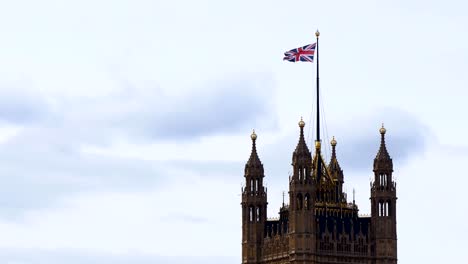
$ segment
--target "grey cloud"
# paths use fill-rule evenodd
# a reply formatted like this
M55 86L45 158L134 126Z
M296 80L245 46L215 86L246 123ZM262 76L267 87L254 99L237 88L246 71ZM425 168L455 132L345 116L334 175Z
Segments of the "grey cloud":
M263 120L271 121L271 113L273 109L272 105L267 102L259 91L255 86L245 80L229 83L229 88L224 88L216 91L212 94L202 93L195 94L191 96L189 101L179 102L180 108L173 112L166 113L164 119L160 118L163 122L153 122L152 129L147 130L152 132L157 136L172 138L207 135L217 131L228 133L236 132L243 128L248 127L259 117L265 117Z
M15 108L28 110L4 112L4 119L17 124L27 120L41 122L28 122L19 134L0 145L0 217L17 218L23 210L51 205L61 196L88 190L123 190L149 188L161 188L171 176L171 166L204 171L203 175L214 175L226 168L223 164L205 164L189 161L159 162L85 154L80 152L81 144L106 144L119 137L123 137L128 141L139 144L147 143L148 140L194 140L198 137L221 133L232 133L254 122L261 116L265 126L274 126L275 116L271 110L272 106L261 94L266 90L271 89L272 84L269 76L252 77L245 74L231 79L227 78L207 84L208 88L193 89L191 93L183 97L171 97L163 95L159 89L141 89L129 86L122 90L106 97L94 98L62 98L58 100L51 100L29 90L16 91L10 98L11 93L3 92L5 102L10 100Z
M36 145L33 138L20 137L13 141L0 145L0 179L2 183L0 187L0 218L6 218L15 220L22 217L23 212L33 208L41 208L53 206L64 196L71 195L85 191L131 191L148 190L157 191L162 189L174 178L183 176L181 169L208 178L223 177L223 179L240 183L240 178L225 176L229 175L237 175L242 178L242 163L238 162L204 161L158 161L112 157L80 153L74 149L63 152L57 147L48 148L44 145Z
M117 158L108 158L100 156L69 154L63 155L58 152L46 152L36 155L26 152L7 151L0 147L0 179L2 183L0 187L0 217L17 219L26 210L33 208L40 208L53 206L63 196L71 195L85 191L104 191L115 190L128 191L163 188L172 174L159 164L148 161Z
M338 142L337 149L337 156L346 177L347 172L357 172L367 178L372 172L373 161L380 145L380 136L379 129L383 120L387 129L386 138L387 148L393 160L395 169L404 165L410 158L423 152L426 145L426 138L430 137L431 130L410 113L397 109L377 109L374 113L352 117L350 123L339 123L329 122L329 141L334 134ZM261 159L264 164L267 182L273 185L287 185L288 173L292 171L291 162L292 153L297 143L299 135L299 128L296 132L287 136L276 143L271 145L262 145L261 138L257 143L257 148ZM330 157L330 148L329 143L325 142L327 137L322 137L324 156ZM307 140L309 148L313 153L313 134ZM294 122L290 125L297 126Z
M394 167L403 166L411 157L423 152L426 146L426 139L431 134L430 129L410 113L397 109L388 108L384 109L377 109L371 116L353 117L353 124L361 124L356 127L349 123L345 125L349 128L344 128L337 130L341 133L336 137L339 141L339 145L337 145L337 152L343 169L372 172L373 160L376 155L380 145L380 137L379 128L384 121L387 132L385 136L387 149L394 162Z
M7 123L18 124L26 124L39 121L46 116L49 110L49 106L45 97L41 93L30 88L19 88L13 85L7 84L0 84L0 120Z
M158 86L152 84L142 87L127 81L121 81L123 87L106 96L94 97L47 97L38 91L28 88L0 89L0 120L16 124L40 121L27 128L32 132L38 132L37 137L43 140L50 139L52 144L59 140L58 136L66 138L68 143L73 142L99 144L105 144L116 138L124 138L128 141L190 140L203 136L222 133L235 133L255 122L257 126L272 127L276 126L276 115L272 101L275 85L270 74L250 74L246 73L227 76L217 79L194 85L183 95L165 95Z
M235 133L241 129L249 126L254 122L261 126L273 128L276 124L276 114L271 99L275 88L271 76L264 74L253 75L247 74L240 74L235 76L214 80L200 84L194 84L186 94L177 96L165 94L155 87L135 87L130 84L126 83L124 89L105 98L86 98L61 100L58 104L64 114L49 126L64 130L68 135L74 136L76 140L91 142L93 144L103 144L116 137L122 137L135 142L171 140L191 140L204 136L223 133Z

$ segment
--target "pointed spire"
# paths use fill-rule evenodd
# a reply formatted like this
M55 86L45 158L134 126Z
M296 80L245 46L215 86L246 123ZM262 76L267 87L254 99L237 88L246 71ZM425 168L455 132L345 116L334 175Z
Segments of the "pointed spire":
M341 168L337 159L336 153L336 149L337 141L336 142L334 135L330 143L332 147L332 154L330 162L328 167L330 172L333 177L335 177L341 181L343 180L343 174Z
M332 147L332 154L329 166L330 170L337 170L341 171L341 169L337 159L336 153L336 149L337 141L336 142L334 135L330 143Z
M298 124L300 128L300 135L298 144L293 154L293 164L298 161L303 159L306 158L309 160L311 159L311 155L304 138L304 131L305 121L304 123L302 116L301 119Z
M245 166L245 177L258 176L263 177L264 175L264 171L263 166L258 156L256 146L256 142L257 136L254 130L251 135L252 143L252 149L250 157Z
M252 143L252 149L250 157L247 163L247 166L252 167L257 167L262 166L261 162L258 156L256 148L256 143L257 135L255 132L255 130L254 129L251 135Z
M374 170L379 169L388 169L392 170L393 167L392 160L387 150L385 140L386 129L385 128L383 123L382 126L379 131L381 135L381 138L380 147L376 156L374 160Z
M380 148L377 154L376 159L379 160L390 160L390 156L387 150L385 142L385 136L386 130L384 126L384 124L382 124L382 126L379 131L380 131L381 137L381 141Z

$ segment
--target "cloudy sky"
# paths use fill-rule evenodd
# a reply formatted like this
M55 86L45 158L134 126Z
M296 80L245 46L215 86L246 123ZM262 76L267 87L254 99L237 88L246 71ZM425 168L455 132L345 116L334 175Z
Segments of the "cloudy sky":
M277 215L282 191L286 190L292 153L298 138L297 123L302 115L308 126L309 145L313 138L314 65L282 62L283 51L313 42L315 29L320 28L321 83L326 141L336 136L339 161L344 171L348 194L354 187L361 214L369 213L369 185L373 158L379 146L379 127L383 121L387 129L388 148L393 158L398 191L398 215L399 263L467 263L468 258L464 252L468 230L465 193L468 176L464 173L468 158L468 126L466 121L468 90L468 50L466 4L454 1L235 1L1 1L0 11L0 263L14 264L155 263L239 263L241 250L240 195L244 165L250 153L250 133L254 127L258 135L258 151L266 170L270 218Z

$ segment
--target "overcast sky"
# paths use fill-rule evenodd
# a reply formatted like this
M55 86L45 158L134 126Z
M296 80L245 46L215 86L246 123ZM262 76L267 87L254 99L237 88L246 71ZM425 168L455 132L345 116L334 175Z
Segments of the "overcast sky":
M468 208L465 201L466 166L468 159L468 132L466 99L468 95L467 5L460 1L89 1L18 1L2 1L0 11L0 263L14 264L155 263L240 263L241 231L240 190L243 179L243 168L251 150L250 132L256 128L258 152L265 168L270 217L276 217L283 192L287 190L292 152L298 141L298 121L302 115L307 124L309 147L313 139L312 116L314 98L315 64L282 62L283 52L315 41L314 31L320 29L321 92L325 117L324 142L336 136L338 157L345 174L345 185L350 196L354 187L361 214L369 214L369 180L372 175L372 163L379 146L381 122L386 125L388 149L394 161L394 174L397 179L398 253L399 263L467 263L466 247Z

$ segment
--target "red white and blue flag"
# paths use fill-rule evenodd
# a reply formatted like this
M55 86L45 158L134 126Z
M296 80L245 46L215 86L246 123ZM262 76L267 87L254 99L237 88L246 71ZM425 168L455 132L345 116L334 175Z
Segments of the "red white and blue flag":
M291 50L284 53L285 58L284 56L283 60L286 60L292 62L302 61L305 62L313 62L314 56L315 55L316 43L315 43L294 49Z

